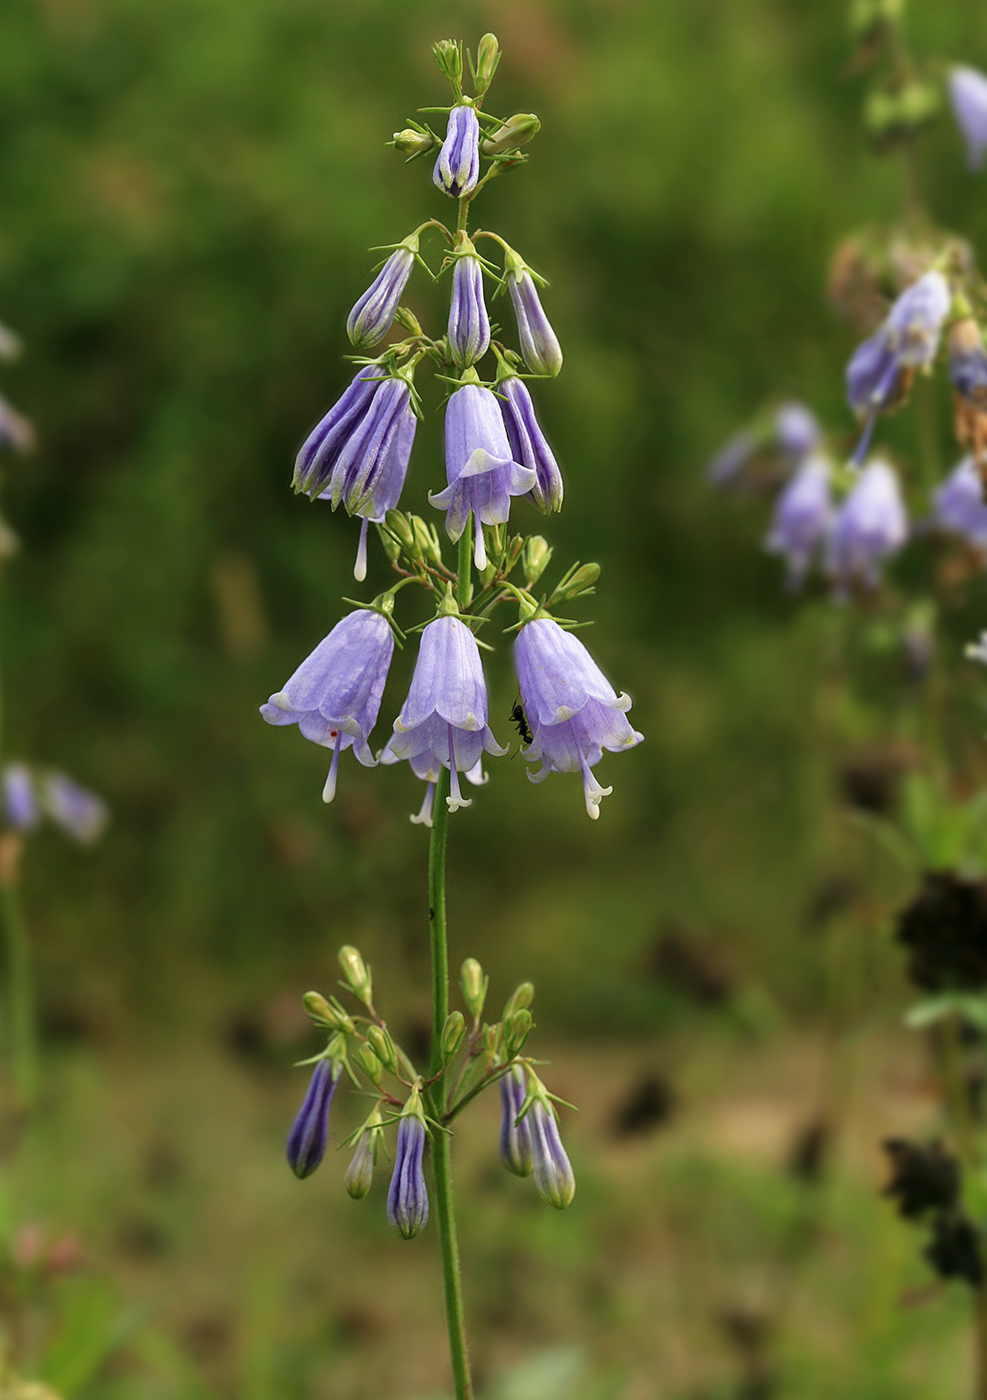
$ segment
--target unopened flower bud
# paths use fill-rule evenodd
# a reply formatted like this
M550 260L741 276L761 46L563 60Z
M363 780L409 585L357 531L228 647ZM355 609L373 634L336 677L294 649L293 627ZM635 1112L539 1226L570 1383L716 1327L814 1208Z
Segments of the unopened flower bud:
M348 1194L355 1200L363 1199L371 1189L374 1169L379 1143L383 1130L383 1119L378 1104L368 1118L359 1132L353 1157L344 1176L344 1185Z
M544 537L535 535L527 537L522 552L522 562L526 584L531 587L539 579L551 560L553 550Z
M533 1027L533 1018L530 1011L526 1009L522 1009L505 1018L503 1024L503 1033L505 1056L512 1059L520 1053Z
M388 1195L387 1212L389 1221L405 1239L412 1239L422 1231L428 1220L429 1206L422 1164L427 1131L421 1104L419 1087L415 1087L400 1116L394 1169Z
M399 306L395 313L395 322L412 335L420 337L423 333L421 325L415 314L407 307Z
M474 958L468 958L462 963L461 974L461 988L466 1006L473 1019L478 1019L482 1013L489 983L489 979L485 974L480 963Z
M587 592L593 588L601 573L601 566L595 563L590 563L578 567L567 576L553 593L551 601L555 603L573 599Z
M457 87L461 84L463 69L462 46L459 42L447 39L436 42L433 46L433 52L440 70L450 83Z
M934 119L942 105L938 87L926 82L914 81L894 91L878 90L871 93L865 105L864 123L869 135L880 145L885 145L910 136Z
M540 129L541 123L536 114L515 114L480 145L484 156L497 156L516 149L531 140Z
M523 1068L514 1066L499 1079L502 1110L500 1141L500 1154L504 1167L521 1178L530 1175L533 1167L532 1138L527 1115L518 1122L518 1117L525 1103L525 1080Z
M350 311L346 328L351 343L358 348L371 348L385 337L390 330L402 295L413 267L419 241L417 233L410 236L392 252L370 286L358 299Z
M542 307L531 271L517 253L510 249L506 256L506 278L509 292L514 306L522 355L529 370L535 375L557 376L562 366L563 358L559 342Z
M376 1025L371 1025L368 1030L367 1037L371 1049L383 1066L393 1074L397 1072L398 1066L398 1059L394 1044L387 1030Z
M396 150L413 158L427 153L434 145L434 136L429 132L407 128L393 134L392 143Z
M571 1203L575 1193L575 1179L570 1163L561 1141L554 1109L546 1097L536 1097L527 1114L532 1139L533 1171L534 1184L541 1198L558 1209L563 1209Z
M466 1031L465 1019L458 1009L451 1012L446 1022L442 1032L440 1044L443 1063L448 1063L454 1056L462 1043Z
M328 1143L328 1125L330 1108L342 1071L342 1063L326 1057L316 1064L306 1096L290 1132L286 1150L286 1156L290 1167L297 1177L304 1178L314 1172L322 1160Z
M518 985L508 999L505 1005L503 1014L505 1021L520 1010L529 1008L532 1003L535 993L534 985L528 980Z
M468 105L456 105L450 112L446 136L433 171L433 181L439 189L457 199L472 192L476 187L479 177L479 126L476 112Z
M494 34L486 33L479 42L474 76L476 95L482 98L490 87L501 57L498 41Z
M372 1000L372 980L370 971L358 950L350 945L345 945L339 949L337 957L349 987L366 1005Z
M358 1066L367 1076L375 1086L379 1087L382 1081L383 1065L377 1056L368 1045L359 1044L352 1053L353 1058Z
M414 530L410 522L410 517L396 510L390 510L386 513L384 522L388 532L395 538L399 545L400 549L409 554L414 553L415 543L415 537Z
M871 39L881 31L900 18L904 7L904 0L853 0L850 9L849 25L852 38L862 42Z
M306 1012L315 1024L330 1029L352 1034L355 1029L354 1023L341 1006L335 1001L331 1002L318 992L310 991L303 995L303 1002Z
M409 519L413 532L414 542L414 552L432 566L440 566L442 563L441 546L436 528L418 516L411 515Z

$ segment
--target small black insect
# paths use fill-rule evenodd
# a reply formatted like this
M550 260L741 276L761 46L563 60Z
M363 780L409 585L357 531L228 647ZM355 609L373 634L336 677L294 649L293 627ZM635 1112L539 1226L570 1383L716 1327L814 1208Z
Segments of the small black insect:
M510 719L516 726L519 736L523 743L530 745L533 741L533 736L530 730L523 707L520 702L516 702L511 710Z

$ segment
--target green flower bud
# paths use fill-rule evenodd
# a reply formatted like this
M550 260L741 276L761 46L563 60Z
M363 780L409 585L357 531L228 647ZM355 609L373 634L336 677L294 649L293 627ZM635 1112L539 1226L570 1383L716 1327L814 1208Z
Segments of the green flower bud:
M358 1044L352 1053L352 1057L356 1063L357 1067L363 1071L375 1086L379 1087L382 1081L383 1067L380 1060L368 1045Z
M435 145L435 139L431 132L407 128L393 134L392 143L395 149L412 158L426 154Z
M471 1016L477 1021L482 1014L489 983L489 978L485 975L481 965L475 958L468 958L462 963L461 974L461 988L465 1004Z
M434 526L428 524L420 517L412 515L408 518L413 532L414 544L414 551L417 557L423 557L427 563L438 567L442 562L441 547L437 530Z
M850 9L849 24L851 36L854 40L864 42L874 37L883 29L899 21L904 11L904 0L853 0Z
M550 605L573 599L591 591L600 575L601 569L597 563L591 563L572 568L564 577L554 591L549 601Z
M344 1185L348 1194L355 1200L363 1199L371 1189L374 1169L380 1139L383 1132L383 1118L378 1104L367 1119L357 1135L355 1152L344 1177Z
M384 527L379 521L377 525L379 538L387 557L392 564L397 563L401 555L401 546L390 531Z
M879 146L888 146L908 137L931 122L937 114L941 105L939 87L916 80L893 92L879 89L871 92L865 104L864 122L867 132Z
M486 33L479 42L474 76L476 95L480 97L486 94L491 84L501 57L498 41L494 34Z
M505 1017L502 1028L505 1054L506 1058L512 1059L520 1053L533 1027L533 1017L528 1009L521 1009L509 1017Z
M394 319L396 323L413 335L419 336L423 334L422 328L417 318L409 308L400 305L395 312Z
M433 52L440 70L444 77L458 90L461 86L463 67L462 44L452 40L443 40L433 44Z
M384 523L391 534L399 542L401 550L410 556L414 553L415 545L415 534L409 518L403 513L396 510L387 510Z
M536 534L526 539L522 553L522 559L526 584L530 587L539 579L551 560L553 550L544 537Z
M535 989L532 983L527 981L520 984L511 995L505 1005L503 1016L505 1020L511 1017L520 1010L530 1007L535 995Z
M502 155L518 148L532 139L540 129L541 123L536 114L515 114L490 136L481 142L481 151L486 156Z
M310 991L303 995L303 1004L307 1013L315 1024L326 1028L353 1034L355 1030L354 1022L336 1000L330 1002L318 992Z
M344 945L338 952L338 960L348 984L354 993L366 1006L372 1001L372 981L371 974L358 950L350 945Z
M369 1045L374 1054L384 1067L393 1074L397 1074L398 1066L398 1059L394 1044L388 1032L382 1027L371 1025L367 1033L367 1037Z
M465 1019L459 1010L454 1010L448 1017L442 1032L440 1044L443 1063L447 1064L454 1056L462 1043L466 1028Z

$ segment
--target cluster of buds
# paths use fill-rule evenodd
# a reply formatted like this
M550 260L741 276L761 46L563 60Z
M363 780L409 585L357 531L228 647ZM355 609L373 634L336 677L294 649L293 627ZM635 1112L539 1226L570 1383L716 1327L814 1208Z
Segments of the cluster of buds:
M309 991L303 1001L311 1021L328 1036L324 1051L306 1063L314 1066L306 1095L289 1134L286 1153L289 1165L299 1179L311 1175L323 1160L329 1143L331 1106L344 1075L360 1088L364 1080L374 1100L370 1113L346 1142L354 1151L343 1179L350 1197L363 1200L371 1190L376 1164L391 1129L396 1129L394 1160L387 1200L388 1219L403 1238L412 1239L424 1229L430 1213L423 1161L432 1134L449 1131L449 1124L469 1101L499 1082L503 1109L500 1149L504 1165L517 1176L531 1176L541 1198L561 1210L571 1202L575 1189L574 1175L560 1138L554 1099L522 1052L534 1024L530 1009L535 989L525 982L509 997L499 1021L491 1025L482 1020L489 982L477 960L468 958L462 967L461 988L465 1010L450 1013L441 1038L441 1066L427 1078L416 1070L409 1055L395 1042L374 1004L371 971L356 948L345 946L339 952L344 988L360 1005L352 1015L336 998Z
M625 718L631 700L616 691L555 609L593 591L599 567L573 565L549 592L534 592L553 553L543 537L508 533L513 504L521 498L546 516L562 508L562 473L538 419L527 381L551 379L562 369L562 350L539 297L544 281L498 233L466 230L473 199L492 178L523 159L520 146L538 132L538 119L528 113L501 120L482 109L500 57L496 38L486 34L470 62L475 95L464 94L463 45L446 40L434 46L439 68L452 87L452 106L422 110L446 115L444 139L419 123L394 136L394 145L414 156L438 146L432 182L459 205L455 230L431 217L395 246L347 319L347 333L356 350L371 351L399 328L401 335L372 358L356 357L359 368L348 388L307 437L295 462L294 489L361 518L355 577L367 577L369 524L373 523L399 582L339 622L260 711L271 725L297 725L304 738L333 751L323 799L335 795L340 754L349 747L363 765L403 763L426 785L421 808L411 820L431 826L436 785L444 768L449 771L449 810L471 805L460 782L483 783L483 755L504 755L489 722L487 692L476 633L500 604L517 605L514 652L521 699L513 712L535 783L554 771L581 774L587 811L594 819L607 792L591 772L604 754L632 747L643 738ZM445 517L445 533L458 548L455 570L445 564L437 527L399 509L421 411L414 375L429 364L450 387L445 406L445 485L427 498ZM434 616L419 626L421 637L413 681L387 743L375 752L370 744L395 646L407 639L394 617L397 592L414 583L433 594ZM444 335L430 338L403 299L417 263L433 278L450 274L452 290ZM516 317L517 349L495 338L485 298L489 283L509 296ZM425 263L421 240L430 229L444 240L444 255L436 274ZM504 261L499 271L477 249L498 249Z

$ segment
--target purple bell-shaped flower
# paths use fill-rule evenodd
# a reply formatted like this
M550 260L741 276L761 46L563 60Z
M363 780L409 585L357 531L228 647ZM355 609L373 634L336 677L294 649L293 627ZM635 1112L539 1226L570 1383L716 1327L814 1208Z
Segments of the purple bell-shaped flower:
M446 531L453 541L460 539L472 511L475 524L475 560L478 570L487 567L482 525L504 524L509 518L511 496L525 495L534 488L538 477L535 469L515 461L497 399L491 391L474 382L467 382L449 398L445 419L445 454L448 485L442 492L429 494L430 504L446 511Z
M394 1169L388 1193L387 1210L388 1219L405 1240L409 1240L420 1234L428 1221L429 1205L423 1169L423 1155L428 1132L421 1106L420 1093L417 1085L402 1112L399 1123Z
M908 522L897 475L884 460L874 460L864 467L856 483L839 508L829 537L826 566L834 585L837 597L845 597L853 584L873 590L880 584L882 562L900 550L908 539Z
M525 384L519 377L511 375L498 381L497 392L500 398L500 406L513 460L535 471L535 481L529 493L530 499L545 514L561 509L563 494L562 476L555 457L537 421L531 397Z
M268 723L279 726L298 724L302 736L334 752L322 797L327 803L334 798L340 753L351 746L359 762L368 767L376 764L367 739L376 722L395 643L391 628L381 613L362 609L343 618L292 675L281 691L273 694L259 712Z
M2 776L3 815L7 825L18 831L24 832L34 829L40 824L42 813L33 775L27 764L15 762L4 766Z
M962 460L933 494L933 520L942 530L959 536L964 539L987 560L987 505L984 500L984 486L972 458Z
M410 690L391 738L380 756L384 764L408 760L416 774L433 783L441 766L450 769L450 796L446 799L451 812L471 803L460 794L459 774L479 773L483 751L500 756L508 751L497 744L487 724L487 694L478 648L472 632L458 616L447 614L437 617L424 629ZM429 810L418 815L420 820L430 825L431 806L426 793Z
M959 65L951 70L948 81L949 94L956 120L967 147L968 165L971 170L981 170L987 145L987 78L977 70Z
M632 707L628 695L618 696L580 641L551 618L537 618L522 627L515 642L514 655L524 711L533 739L523 753L528 762L542 761L539 772L528 771L532 782L541 782L551 772L582 772L587 814L596 820L602 798L613 790L599 785L591 770L600 760L604 749L615 753L641 743L643 736L631 728L624 714Z
M815 453L806 458L787 483L778 498L771 530L764 545L771 552L782 555L788 563L788 588L795 590L803 584L815 553L824 545L829 533L833 516L830 489L831 465L823 455Z
M319 1060L314 1069L305 1098L291 1129L286 1148L287 1161L295 1175L301 1179L311 1175L322 1161L328 1144L329 1116L331 1106L342 1072L341 1060L330 1057Z

